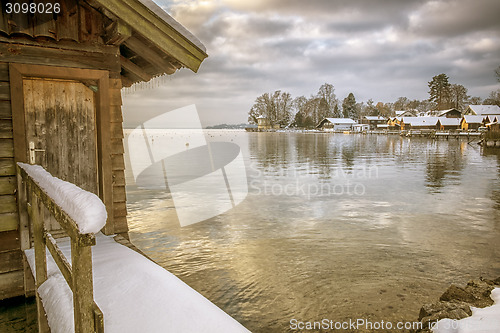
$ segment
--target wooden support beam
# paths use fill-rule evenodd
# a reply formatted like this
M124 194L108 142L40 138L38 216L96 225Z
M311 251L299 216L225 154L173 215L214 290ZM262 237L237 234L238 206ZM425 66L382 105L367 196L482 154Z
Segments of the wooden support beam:
M159 54L155 52L149 47L138 39L134 37L131 37L125 41L124 45L139 55L154 66L165 72L167 74L173 74L178 68L166 60L162 58Z
M120 55L120 59L122 67L128 71L142 80L147 82L147 81L151 80L152 76L147 73L138 66L128 59Z
M122 44L126 40L132 35L132 30L130 26L124 23L120 19L110 24L106 29L105 41L107 44L118 45Z

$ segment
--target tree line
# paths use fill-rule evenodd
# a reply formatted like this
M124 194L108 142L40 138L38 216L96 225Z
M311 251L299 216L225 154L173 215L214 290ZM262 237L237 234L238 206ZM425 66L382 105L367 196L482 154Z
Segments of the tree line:
M468 89L462 85L449 82L449 78L445 73L434 76L428 83L429 91L429 99L423 100L411 100L406 97L400 97L392 103L375 102L370 98L367 102L357 102L354 93L350 93L341 101L336 97L334 85L327 83L321 85L317 93L308 97L302 96L292 98L290 93L279 90L272 93L265 93L257 97L248 114L248 122L257 125L259 117L266 117L271 125L280 125L280 127L303 127L307 128L314 127L323 119L329 117L359 119L365 116L382 116L387 117L395 115L395 111L402 111L411 110L419 113L431 110L443 110L453 108L464 111L468 104L481 104L500 105L500 89L491 92L488 98L472 97L468 95ZM495 72L500 83L500 65Z

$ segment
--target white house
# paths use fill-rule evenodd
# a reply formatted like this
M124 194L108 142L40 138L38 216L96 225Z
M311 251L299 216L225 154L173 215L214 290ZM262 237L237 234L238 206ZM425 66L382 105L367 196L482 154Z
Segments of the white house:
M346 131L353 130L353 125L357 124L355 121L349 118L324 118L315 128L319 128L325 131Z

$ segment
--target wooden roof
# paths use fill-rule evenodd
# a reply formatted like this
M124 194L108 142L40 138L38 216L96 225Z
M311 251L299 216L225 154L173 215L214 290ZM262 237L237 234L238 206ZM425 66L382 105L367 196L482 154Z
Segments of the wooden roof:
M49 15L3 14L0 20L0 32L11 37L26 36L36 40L49 41L72 41L83 44L89 44L114 45L119 47L120 53L121 74L123 86L129 86L136 82L147 81L156 76L164 74L172 74L183 66L195 72L199 69L201 63L207 56L205 48L201 42L151 0L61 0L61 12L56 15Z

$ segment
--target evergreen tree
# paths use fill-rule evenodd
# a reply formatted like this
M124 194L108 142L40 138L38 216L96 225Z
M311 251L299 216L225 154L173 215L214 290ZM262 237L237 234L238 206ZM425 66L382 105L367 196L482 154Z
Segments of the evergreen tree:
M342 105L343 113L343 117L346 118L357 119L358 114L357 109L356 101L354 96L353 93L349 93L349 94L344 100Z
M436 103L436 110L442 110L447 109L449 106L450 92L451 94L450 88L450 84L448 80L449 79L447 75L443 73L433 77L431 81L427 83L430 89L429 92L430 97L429 101Z

